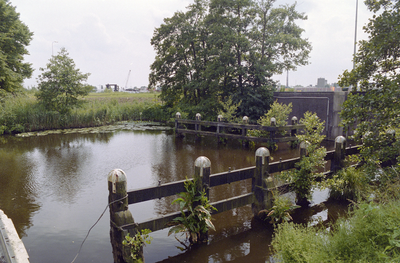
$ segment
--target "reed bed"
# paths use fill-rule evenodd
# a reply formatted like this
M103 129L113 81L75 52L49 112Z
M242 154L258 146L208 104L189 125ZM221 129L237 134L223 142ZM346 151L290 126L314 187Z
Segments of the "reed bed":
M163 121L169 118L168 113L164 111L159 102L154 95L148 95L144 96L139 94L136 101L132 95L121 94L120 96L115 95L109 96L104 95L100 96L89 96L89 99L84 100L81 107L72 109L69 114L62 115L54 111L46 111L36 100L34 96L30 95L26 95L9 98L0 103L0 134L12 134L26 132L57 129L74 128L92 127L110 124L120 121L134 121L138 120Z

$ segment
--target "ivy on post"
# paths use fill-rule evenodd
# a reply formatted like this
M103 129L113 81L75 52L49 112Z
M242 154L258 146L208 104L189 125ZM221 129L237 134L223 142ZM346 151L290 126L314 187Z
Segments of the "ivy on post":
M335 139L335 148L334 157L332 161L331 162L331 171L336 172L340 170L344 167L344 162L346 150L346 138L342 136L337 136Z
M269 177L268 170L269 172L270 153L268 149L264 147L259 147L255 153L256 167L252 183L252 191L255 197L254 203L252 204L252 208L254 216L258 216L259 212L265 209L265 201L270 201L266 199L264 192L264 188L267 187L267 182L272 180L265 180Z
M134 224L134 220L132 214L128 209L127 178L125 172L119 169L114 169L109 173L108 178L109 201L110 217L110 236L113 252L114 263L120 263L143 262L143 250L136 261L130 257L130 251L128 247L124 247L122 243L128 233L132 236L136 235L137 229L122 230L121 226L129 224Z

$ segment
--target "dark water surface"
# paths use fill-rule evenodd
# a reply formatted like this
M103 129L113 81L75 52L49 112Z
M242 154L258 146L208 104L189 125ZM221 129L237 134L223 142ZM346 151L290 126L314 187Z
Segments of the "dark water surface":
M116 131L111 133L50 135L21 138L6 136L0 137L0 207L12 220L29 253L31 263L52 262L72 262L89 229L96 221L106 207L108 198L107 176L110 171L117 168L124 170L128 178L128 189L135 189L183 179L193 176L195 159L200 156L206 156L212 161L211 172L216 173L255 165L255 149L243 149L240 144L218 145L214 139L204 139L199 142L190 137L176 140L171 132L161 131ZM268 262L270 257L269 246L273 231L257 220L252 220L251 206L248 206L215 215L214 221L217 231L211 232L209 245L183 253L176 247L181 245L164 230L152 233L153 242L144 249L146 262ZM112 262L112 252L109 237L109 213L108 210L91 232L75 262ZM129 208L137 222L174 211L172 197L131 205ZM307 223L318 217L327 220L336 218L339 211L343 211L343 206L327 203L296 213L295 220ZM210 197L212 202L250 191L251 180L210 189ZM275 160L291 158L299 154L297 150L292 150L284 145L280 145L279 151L272 154ZM313 202L317 204L326 200L326 191L315 193Z

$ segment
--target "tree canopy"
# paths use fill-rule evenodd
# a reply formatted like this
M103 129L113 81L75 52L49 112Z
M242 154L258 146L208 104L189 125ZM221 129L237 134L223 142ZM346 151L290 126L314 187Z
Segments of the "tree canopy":
M151 72L149 77L151 86L158 86L162 88L161 97L167 106L177 106L185 108L192 115L199 111L206 116L214 116L221 107L221 103L231 98L235 104L240 103L237 114L242 116L246 115L255 120L265 113L272 102L272 94L275 83L271 78L274 74L278 74L287 69L295 70L297 66L306 65L311 47L307 39L300 38L303 31L294 21L307 19L305 15L296 11L296 5L288 5L272 8L274 0L194 0L193 4L189 5L186 12L176 12L172 17L164 19L164 23L160 27L156 28L151 42L156 52L155 60L151 66Z
M44 72L38 76L38 90L36 96L40 102L44 105L47 110L59 112L61 114L66 114L74 107L80 104L79 98L87 95L91 91L93 87L85 83L90 74L89 73L83 74L77 69L73 59L68 56L69 54L65 48L61 48L60 52L56 56L52 56L47 64L46 68L40 68L40 70Z
M22 88L22 83L24 78L29 78L33 71L30 63L23 63L24 55L28 54L26 47L28 46L32 38L33 34L25 24L19 19L19 13L16 12L15 7L11 6L8 0L0 0L0 96L1 96L7 93L13 93Z
M396 142L397 146L392 145L393 133L396 129L398 138L400 123L400 52L400 0L366 0L365 3L371 12L375 13L373 17L364 28L370 39L359 42L359 50L354 58L355 66L353 70L344 72L339 82L340 86L353 86L352 91L344 105L341 115L345 126L350 127L356 122L357 126L355 132L357 136L363 138L364 146L362 152L365 160L373 164L388 160L399 154L400 140Z

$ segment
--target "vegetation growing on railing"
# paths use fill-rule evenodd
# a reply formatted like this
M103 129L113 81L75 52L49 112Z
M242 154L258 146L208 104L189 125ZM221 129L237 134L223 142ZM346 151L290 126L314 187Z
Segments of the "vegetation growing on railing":
M186 191L178 194L179 197L172 202L172 204L177 203L181 212L181 216L174 219L170 224L174 226L169 231L168 235L174 234L184 233L185 239L189 241L190 245L186 246L184 242L177 240L187 248L192 245L207 242L207 233L209 229L216 230L211 220L211 215L210 211L213 209L216 210L209 202L204 191L199 191L197 188L197 179L189 180L187 179L184 184Z
M277 193L273 192L273 205L271 209L267 210L261 210L259 213L259 217L264 218L264 220L271 220L268 222L275 225L284 222L288 222L292 220L294 220L293 219L290 214L295 209L300 207L300 206L292 204L292 202L289 198L289 197L282 195L278 192Z
M287 104L279 103L276 100L271 106L271 107L265 115L260 117L260 119L256 122L260 125L265 126L271 126L271 118L275 118L276 122L275 126L278 127L286 126L289 115L292 111L292 103ZM265 131L255 130L249 130L247 135L258 137L269 137L270 133ZM283 135L285 132L287 131L283 131Z
M325 163L324 158L326 154L326 149L320 145L325 136L321 134L324 128L324 122L321 122L317 115L309 112L306 112L303 119L300 120L300 123L305 125L304 134L296 135L297 139L303 143L299 146L306 149L306 153L295 166L296 168L289 171L282 172L279 177L285 180L285 181L293 183L293 189L296 194L296 203L303 205L307 203L307 200L311 198L312 190L317 183L316 179L319 177L323 177L323 174L319 172L319 169L324 167Z
M239 101L239 102L235 104L233 101L231 95L227 100L226 102L220 101L220 104L222 109L218 111L218 115L222 115L224 120L224 121L231 122L238 122L241 120L240 119L236 114L242 102L243 101Z
M125 246L129 247L130 251L130 257L134 260L139 260L143 257L141 256L143 247L147 244L151 244L152 238L149 234L152 232L148 229L144 229L139 232L139 230L132 238L129 233L125 236L125 240L121 243Z
M346 200L351 200L355 201L364 200L368 197L368 193L370 193L370 189L369 182L365 173L362 169L357 169L354 167L349 167L339 171L330 178L323 182L323 185L328 188L329 188L330 192L329 197L332 199L345 201Z

